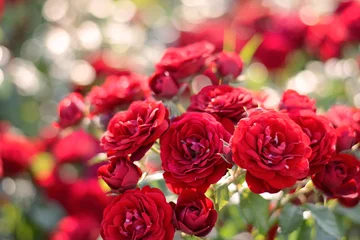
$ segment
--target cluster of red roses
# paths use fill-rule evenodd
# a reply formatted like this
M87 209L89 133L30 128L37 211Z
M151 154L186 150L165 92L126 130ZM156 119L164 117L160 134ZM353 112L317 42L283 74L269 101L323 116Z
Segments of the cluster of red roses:
M235 38L234 44L236 51L240 51L253 35L257 33L261 35L263 40L256 50L254 57L269 69L275 69L284 67L288 58L295 50L306 49L310 55L314 55L322 60L326 60L336 57L341 57L341 51L344 47L360 41L360 4L358 0L341 1L333 13L319 16L309 7L299 7L300 11L272 11L266 7L259 1L241 1L232 13L221 19L202 23L193 27L192 31L188 32L182 32L179 41L179 45L186 45L195 41L207 40L215 45L219 51L223 48L224 35L231 29Z
M79 93L72 93L59 103L59 124L63 128L77 124L87 115L93 119L99 118L107 129L100 141L109 161L99 168L98 174L108 185L114 193L118 194L105 209L101 227L101 234L104 239L141 239L147 237L151 239L172 239L176 228L185 233L198 236L205 236L210 232L217 220L217 213L211 200L204 195L210 185L218 182L234 164L246 170L246 181L249 189L255 193L275 193L286 188L292 188L297 181L312 177L315 186L330 198L338 198L345 206L354 206L360 201L360 163L353 154L343 152L350 151L360 140L360 110L345 106L333 106L325 116L316 113L315 101L292 90L285 91L277 109L265 109L254 93L243 88L229 85L240 75L243 67L242 60L235 54L226 52L214 53L215 47L207 42L199 42L180 48L171 48L166 51L149 80L136 74L126 72L107 77L103 85L94 87L84 99ZM146 186L141 189L136 187L143 173L136 163L143 158L150 148L160 152L164 178L169 189L174 193L179 195L177 203L167 203L164 195L160 190ZM165 106L169 100L175 102L185 94L193 77L201 74L211 78L212 85L204 87L196 94L191 97L189 106L186 112L177 117ZM148 83L156 98L163 99L164 103L151 97Z

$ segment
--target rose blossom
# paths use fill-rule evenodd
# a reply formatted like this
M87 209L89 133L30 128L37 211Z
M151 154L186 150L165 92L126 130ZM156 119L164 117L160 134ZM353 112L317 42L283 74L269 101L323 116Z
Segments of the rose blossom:
M305 134L309 137L310 141L310 146L312 150L312 154L309 158L310 170L309 175L318 172L323 166L326 162L330 160L335 151L336 147L336 136L335 129L331 126L329 121L325 118L317 115L311 111L304 111L295 112L289 114L290 118L296 122L302 129Z
M135 188L142 174L140 168L127 159L111 159L110 163L106 165L101 166L98 171L98 175L104 180L111 189L115 192L121 193L128 189L132 189Z
M59 125L63 128L65 128L76 124L80 122L82 119L84 115L85 106L83 98L79 93L73 92L59 102L58 107L58 111Z
M360 200L359 196L360 190L360 162L354 156L347 154L338 154L333 157L331 161L326 164L322 170L318 173L312 176L312 180L315 186L323 192L327 196L331 198L338 198L345 205L350 207L356 205Z
M233 161L242 168L247 169L246 176L246 181L251 191L258 193L268 192L275 193L285 188L293 186L297 180L305 178L308 174L309 170L309 163L308 159L311 154L310 142L307 136L298 125L285 114L272 111L255 111L247 117L240 120L231 141L231 145Z
M356 143L357 139L358 139L357 134L357 133L352 127L346 126L341 126L337 128L336 129L337 138L336 145L336 150L339 154L342 151L351 149Z
M101 139L101 143L108 155L111 156L126 157L131 154L131 160L133 161L140 160L151 147L154 143L167 129L169 125L169 112L161 102L156 102L148 100L146 101L136 101L132 103L127 111L117 113L110 121L107 130Z
M229 142L230 134L224 128L214 117L207 113L188 112L178 117L173 120L168 131L160 138L160 155L162 162L162 166L164 170L164 178L170 190L178 194L185 188L195 189L200 192L205 192L210 185L217 182L227 171L231 165L224 161L220 154L227 154L227 150L222 141Z
M154 92L156 96L167 98L171 98L175 96L178 92L180 87L178 83L174 77L172 77L170 73L166 72L155 72L149 79L149 83L150 89Z
M161 72L169 72L174 78L179 79L187 77L199 71L203 66L207 57L214 51L214 47L212 44L205 41L202 41L178 48L168 48L160 61L156 66L156 69Z
M148 82L146 77L133 73L129 74L119 75L114 75L107 77L104 83L100 86L96 86L92 88L87 97L92 107L91 112L95 114L111 112L117 108L120 108L128 105L133 101L138 100L142 100L149 96L150 91L148 86Z
M190 235L194 235L198 237L203 237L210 233L216 222L218 216L214 206L213 202L209 199L203 194L189 189L182 191L177 200L177 203L171 203L173 207L174 211L174 215L173 219L175 227L179 230L185 233Z
M164 194L158 189L146 186L142 189L128 190L123 194L117 196L113 200L105 209L101 226L101 235L104 240L123 239L171 240L173 239L175 230L172 221L172 209L169 203L167 203Z
M279 108L281 110L285 110L288 112L304 110L308 110L314 112L316 112L316 103L315 99L310 99L308 96L299 94L299 93L294 90L289 89L284 92L283 91L282 97L280 101Z
M257 107L251 92L245 89L240 87L236 88L226 85L222 85L218 86L207 86L201 89L199 93L191 97L191 103L187 111L206 112L221 119L226 118L230 120L235 124L242 118L246 116L246 110Z

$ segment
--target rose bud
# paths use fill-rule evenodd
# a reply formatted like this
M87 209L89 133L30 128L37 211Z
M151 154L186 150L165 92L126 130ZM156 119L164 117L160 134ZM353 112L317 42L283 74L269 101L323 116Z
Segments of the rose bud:
M101 225L101 235L104 240L123 239L171 240L173 239L175 231L172 221L172 209L170 204L166 202L165 196L161 190L147 186L141 189L128 190L123 194L116 196L104 211L103 218Z
M191 97L191 103L187 111L206 112L218 118L221 123L224 118L231 120L235 125L239 120L247 115L246 110L258 107L257 106L252 93L245 89L240 87L236 88L226 85L221 85L219 86L207 86L201 89L199 93Z
M309 171L309 162L308 160L311 155L310 141L308 137L302 130L300 126L298 125L285 114L273 111L255 111L247 117L240 120L237 127L234 132L231 142L233 161L242 168L247 169L246 176L246 181L251 191L255 193L265 193L263 192L275 193L285 188L293 186L297 181L306 177Z
M353 128L346 126L339 126L335 131L337 135L336 148L336 150L339 154L341 151L348 150L349 150L356 144L357 134L354 130Z
M217 73L223 78L230 76L235 79L236 78L241 74L243 67L243 63L237 53L229 52L222 52L217 55L217 57L215 61L216 65Z
M107 184L114 192L121 193L129 189L133 189L136 187L139 180L142 174L140 168L127 159L111 159L111 161L109 164L101 166L98 171L98 174Z
M159 97L170 98L174 97L178 92L179 90L179 85L176 80L176 79L171 76L168 72L156 72L150 77L149 82L150 89L155 93L155 95Z
M304 110L309 110L315 112L316 112L316 103L315 99L310 99L308 96L299 94L299 93L294 90L289 89L284 92L280 101L279 108L281 110L287 111L288 112Z
M353 156L349 154L336 154L324 167L320 172L312 176L312 180L316 188L320 190L327 196L330 198L337 198L348 206L350 207L356 205L360 200L359 196L360 190L360 162Z
M65 128L71 126L72 126L80 122L84 116L85 105L84 102L83 97L79 93L73 92L59 102L58 107L58 112L59 124L61 128Z
M226 174L227 170L231 165L224 160L222 155L226 155L229 151L228 147L224 145L224 141L229 143L230 135L225 129L214 117L207 113L203 113L189 112L173 119L169 129L160 139L160 155L164 172L164 178L170 190L177 194L186 189L195 189L200 192L205 192L210 185L220 180L222 176Z
M302 129L305 134L309 137L310 141L310 146L312 150L312 154L309 158L310 170L309 174L311 175L321 170L324 164L330 160L334 153L336 148L336 136L335 129L331 126L329 121L325 118L321 116L317 116L314 112L302 110L304 111L289 113L290 118L296 122Z
M198 72L204 65L206 58L210 56L213 52L215 48L214 45L205 41L194 43L183 47L177 48L168 48L160 61L156 66L157 71L164 72L169 72L174 78L179 79L188 77Z
M185 233L190 235L194 235L198 237L203 237L210 233L214 226L216 222L217 218L217 213L214 207L213 202L204 195L195 191L187 189L182 192L179 196L176 205L175 203L171 203L174 210L173 214L174 214L173 220L176 228L177 229Z
M141 159L159 137L168 129L170 120L169 119L169 112L161 102L156 102L149 100L144 101L136 101L131 104L127 111L117 113L109 122L107 130L101 138L101 144L109 156L128 157L126 156L131 155L131 161L136 161Z

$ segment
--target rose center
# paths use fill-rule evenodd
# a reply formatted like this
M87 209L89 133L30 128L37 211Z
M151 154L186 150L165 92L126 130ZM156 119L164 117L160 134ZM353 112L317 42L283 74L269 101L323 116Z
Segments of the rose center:
M196 158L197 155L201 153L201 152L204 148L204 146L195 139L193 138L189 138L185 141L182 141L182 143L186 152L192 159Z
M123 227L124 225L124 228L127 233L132 235L133 237L136 236L135 239L144 235L147 228L146 224L144 220L137 210L135 208L135 210L127 212L126 214L126 218Z

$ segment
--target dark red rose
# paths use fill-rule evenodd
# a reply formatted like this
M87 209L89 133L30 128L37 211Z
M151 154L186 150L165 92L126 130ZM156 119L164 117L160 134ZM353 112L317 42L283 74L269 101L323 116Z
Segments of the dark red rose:
M52 152L54 156L59 163L85 163L93 157L100 152L101 148L99 146L99 141L91 135L83 130L79 130L70 133L70 134L60 139L53 145Z
M125 239L172 240L174 236L175 230L172 221L172 209L169 203L167 203L164 195L159 189L146 186L143 189L128 190L123 194L117 196L113 200L106 208L104 211L103 220L101 224L101 235L104 240Z
M357 142L357 139L359 139L358 135L357 137L357 133L352 127L346 126L341 126L337 128L336 129L337 138L336 145L336 150L338 153L342 151L351 149Z
M73 239L80 240L95 240L98 238L100 231L100 223L97 219L90 215L75 215L73 216L68 216L61 219L55 231L50 235L50 240L69 240Z
M310 141L310 146L312 150L312 154L309 158L310 170L309 174L311 175L321 170L324 164L330 160L334 153L336 148L336 135L335 130L327 119L321 116L317 116L316 114L311 111L300 111L296 113L289 114L290 118L296 122L302 129L305 134L309 137Z
M178 194L184 189L195 189L200 192L205 192L210 185L217 182L227 171L231 165L224 161L220 154L228 154L228 149L224 145L223 141L228 142L230 135L220 123L212 116L206 113L189 112L182 115L173 120L168 131L160 138L160 145L162 165L164 171L164 178L171 191Z
M85 105L84 102L82 95L78 93L73 92L59 102L58 107L58 113L59 125L63 128L65 128L76 124L80 122L84 116Z
M337 10L339 17L346 27L349 33L349 40L355 41L359 41L360 39L360 5L359 1L355 0L352 0L340 3L340 5Z
M206 112L213 115L218 117L221 119L226 118L231 120L235 124L242 118L246 116L246 111L249 109L258 107L254 100L253 95L250 91L240 87L236 88L226 85L221 85L219 86L207 86L201 89L201 90L198 94L191 97L191 103L188 109L188 111Z
M309 163L308 159L311 155L310 140L298 125L285 114L272 111L255 111L247 117L240 120L231 141L231 145L233 161L242 168L247 169L246 176L246 181L251 191L257 193L261 193L265 192L274 193L286 188L293 186L297 180L305 178L308 174L309 170Z
M160 61L156 66L157 70L161 72L169 72L174 78L179 79L187 77L198 72L203 66L207 57L214 51L214 46L210 43L202 41L178 48L168 48Z
M214 85L219 85L220 84L220 78L223 84L229 82L229 80L231 80L235 79L241 74L243 67L243 63L238 54L233 52L221 52L215 56L214 57L209 64L209 69L206 70L203 74L209 77L212 81Z
M360 191L360 161L353 156L349 154L338 154L332 158L332 160L328 162L320 172L312 176L312 180L315 186L320 190L327 196L331 198L338 198L342 201L348 206L352 205L356 205L360 199L359 195Z
M114 192L121 193L129 189L133 189L136 187L139 180L142 174L140 168L127 159L123 158L118 159L111 159L110 163L106 165L101 166L98 171L98 174L107 184Z
M127 107L130 103L136 100L141 100L145 99L149 96L150 92L148 85L148 81L146 77L133 73L129 74L121 75L114 75L110 76L105 80L104 84L100 86L96 86L92 88L87 97L92 107L91 113L95 114L111 112L117 108Z
M281 110L286 110L287 112L291 112L295 111L296 112L302 110L309 110L313 112L316 112L316 100L314 99L309 98L308 96L299 94L299 93L294 90L289 89L284 92L280 101L279 108Z
M38 153L38 149L36 145L30 140L24 136L15 134L10 132L0 133L0 159L2 159L3 165L3 170L4 176L13 176L20 173L24 172L30 165L33 157Z
M203 237L210 233L214 226L217 220L218 213L214 208L214 203L203 194L198 192L187 189L182 192L179 196L176 203L171 203L173 207L174 213L173 219L175 228L185 233L190 235L194 235L198 237Z
M262 63L269 69L275 69L284 67L286 64L286 60L288 55L294 48L293 44L282 34L272 32L268 32L263 35L263 41L257 49L254 56L258 60Z
M127 111L119 112L111 119L106 132L101 139L101 143L108 155L111 156L126 157L131 154L131 160L134 161L140 160L151 147L154 143L169 127L169 112L161 102L156 102L148 100L149 101L137 101L132 103Z
M149 82L150 89L155 93L155 95L159 97L170 98L174 97L178 92L180 87L178 83L175 78L173 78L169 72L156 72L150 77Z
M311 53L315 53L322 60L327 60L334 57L339 57L341 53L341 49L348 37L348 33L345 25L341 22L339 18L335 16L330 16L321 19L316 25L309 26L306 36L305 41L308 49Z

